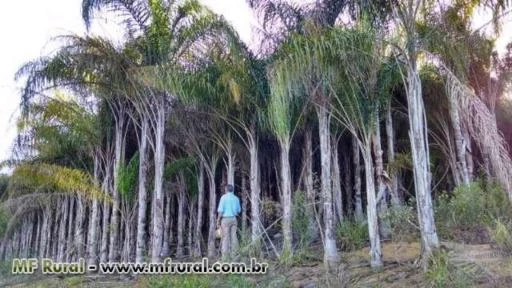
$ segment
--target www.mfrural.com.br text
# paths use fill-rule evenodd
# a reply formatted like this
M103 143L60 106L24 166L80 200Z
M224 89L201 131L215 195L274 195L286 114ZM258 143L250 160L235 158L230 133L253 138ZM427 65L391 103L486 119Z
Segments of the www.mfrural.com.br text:
M236 262L215 262L210 264L208 258L204 258L198 262L175 262L170 258L165 258L163 262L155 263L108 262L97 265L87 265L84 259L80 258L78 262L55 262L51 259L45 258L41 259L31 258L15 258L12 263L12 274L27 274L40 273L49 275L54 274L84 274L89 273L112 274L263 274L267 272L268 268L268 264L258 262L256 258L251 258L250 263Z

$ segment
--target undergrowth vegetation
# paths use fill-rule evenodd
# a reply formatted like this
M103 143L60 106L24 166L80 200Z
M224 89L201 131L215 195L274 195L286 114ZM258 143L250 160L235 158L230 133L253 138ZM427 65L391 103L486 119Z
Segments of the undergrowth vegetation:
M466 185L456 187L451 195L446 193L437 198L435 209L435 217L438 231L441 238L444 239L458 241L465 243L480 244L487 243L498 240L499 243L504 243L512 240L512 238L505 241L504 236L510 238L510 226L509 224L512 219L512 207L504 192L498 185L480 180Z

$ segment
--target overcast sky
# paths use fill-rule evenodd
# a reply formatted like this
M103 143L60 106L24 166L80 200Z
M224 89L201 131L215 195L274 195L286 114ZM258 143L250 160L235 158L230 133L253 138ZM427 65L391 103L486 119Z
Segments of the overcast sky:
M81 17L81 0L18 0L16 1L4 1L0 10L0 38L2 42L0 46L0 161L4 160L9 158L12 144L16 131L15 124L19 109L19 90L23 83L15 83L14 74L23 63L46 54L56 48L49 43L52 37L59 35L73 33L85 35L85 30ZM201 0L216 12L224 15L235 27L243 40L250 45L253 28L257 23L245 0ZM93 27L92 32L100 35L116 38L121 34L116 25L108 24L105 19L98 19ZM510 40L512 26L510 22L504 27L505 35L499 41L498 46L503 47ZM477 21L484 24L486 16L481 15Z

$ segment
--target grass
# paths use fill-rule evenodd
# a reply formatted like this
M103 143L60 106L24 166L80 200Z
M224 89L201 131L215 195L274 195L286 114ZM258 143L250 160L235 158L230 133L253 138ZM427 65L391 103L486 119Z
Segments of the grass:
M337 239L340 244L341 249L345 251L351 251L360 249L364 247L369 240L368 231L368 227L366 223L361 223L356 221L350 220L343 220L336 228L336 233Z

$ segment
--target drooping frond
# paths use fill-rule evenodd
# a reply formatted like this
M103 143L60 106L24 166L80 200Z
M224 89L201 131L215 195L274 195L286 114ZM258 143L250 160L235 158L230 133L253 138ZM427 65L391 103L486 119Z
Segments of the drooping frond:
M90 199L95 198L110 198L100 188L95 185L91 176L87 173L81 170L64 167L56 165L42 163L40 164L25 164L17 166L14 170L9 182L8 192L10 198L14 198L37 191L48 193L57 193L78 194Z
M448 97L453 97L460 109L462 116L468 127L468 129L472 137L483 152L490 159L492 170L499 183L508 194L510 200L512 201L512 160L507 149L507 145L498 128L495 119L491 114L484 102L468 87L461 82L447 67L443 67L443 72L446 77L446 81Z
M109 11L119 14L123 17L123 22L129 33L133 34L135 29L139 29L139 31L145 31L147 28L149 19L151 15L148 6L148 2L153 2L155 1L139 0L82 0L82 18L87 28L89 29L91 25L91 21L96 11L105 8Z
M112 97L126 90L128 85L126 79L133 64L130 54L121 52L109 41L100 37L82 37L74 35L68 35L57 38L66 44L50 57L44 57L26 64L20 68L16 74L16 80L26 76L26 81L22 93L21 101L22 111L26 112L26 108L30 106L30 101L36 96L45 91L56 87L69 89L82 94L86 92L96 92L101 96Z

